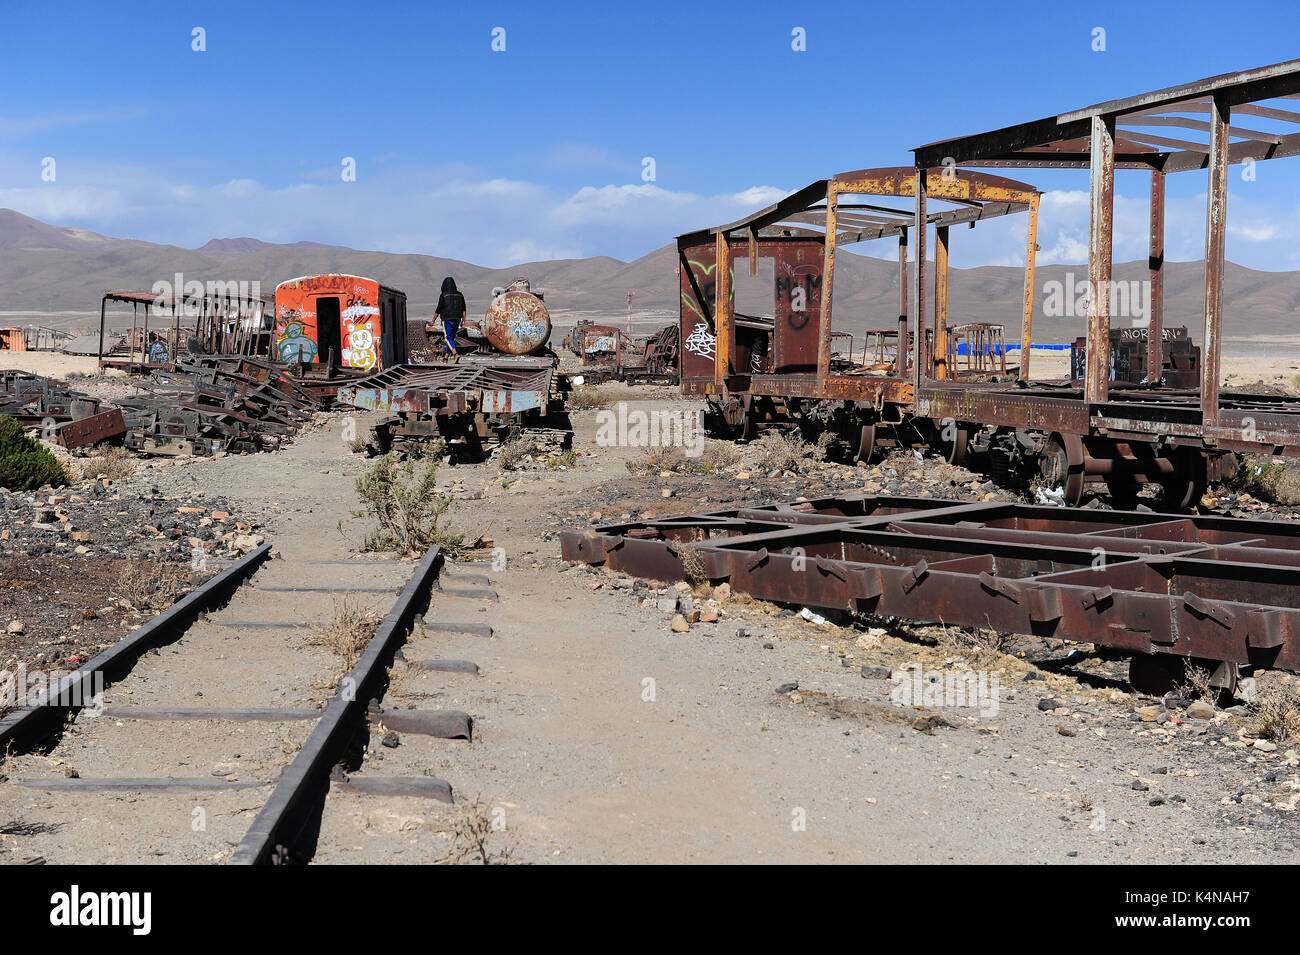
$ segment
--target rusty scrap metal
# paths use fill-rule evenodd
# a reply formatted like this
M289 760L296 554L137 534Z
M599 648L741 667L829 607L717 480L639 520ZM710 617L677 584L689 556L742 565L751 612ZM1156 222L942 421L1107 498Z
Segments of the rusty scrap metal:
M761 506L562 532L563 559L600 565L652 580L686 579L682 551L690 548L692 572L757 598L807 606L991 629L1092 644L1144 658L1210 661L1229 679L1243 666L1300 670L1300 526L1271 521L1116 511L1082 511L1004 503L966 503L933 499L863 495Z
M459 361L395 366L338 389L336 405L386 413L391 416L375 426L377 450L388 451L395 439L421 440L438 436L474 457L482 451L485 440L506 441L520 430L546 420L559 403L555 360L551 357L480 354L463 355Z

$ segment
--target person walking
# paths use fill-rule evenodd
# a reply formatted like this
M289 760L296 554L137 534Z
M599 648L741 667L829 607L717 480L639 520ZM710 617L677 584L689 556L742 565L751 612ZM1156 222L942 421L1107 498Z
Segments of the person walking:
M442 283L440 296L435 315L442 323L448 349L451 355L458 356L455 341L455 334L464 318L467 308L465 299L458 289L453 277L446 277Z

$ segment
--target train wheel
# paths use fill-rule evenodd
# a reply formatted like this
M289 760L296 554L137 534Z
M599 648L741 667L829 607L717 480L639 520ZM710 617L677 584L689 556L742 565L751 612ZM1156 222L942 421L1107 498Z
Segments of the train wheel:
M1129 683L1140 693L1153 696L1163 696L1173 690L1184 682L1185 674L1185 659L1179 656L1164 654L1135 654L1129 661Z
M745 440L753 439L757 431L756 421L758 412L755 407L754 396L746 393L741 399L740 432L739 437Z
M1063 488L1065 503L1069 506L1078 506L1082 500L1084 488L1084 457L1081 439L1076 435L1066 435L1054 434L1048 442L1040 458L1040 473L1048 485Z
M1187 510L1195 506L1200 500L1207 486L1207 466L1204 456L1193 449L1180 449L1175 458L1176 467L1174 473L1162 483L1165 506L1177 510Z
M1110 478L1106 482L1112 505L1117 510L1132 510L1136 505L1138 493L1141 489L1137 482L1123 477Z
M857 460L868 464L874 453L876 437L876 426L874 423L861 426L857 454Z
M738 438L743 427L744 409L739 399L734 396L728 396L717 401L709 399L704 421L706 432L711 436L726 439Z
M943 455L946 461L952 465L959 465L964 464L969 436L969 429L954 424L940 427L936 447Z

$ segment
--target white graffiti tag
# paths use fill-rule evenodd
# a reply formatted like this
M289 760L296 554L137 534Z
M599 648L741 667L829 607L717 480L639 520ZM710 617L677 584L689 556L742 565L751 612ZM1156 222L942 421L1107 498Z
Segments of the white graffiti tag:
M697 323L683 345L685 349L701 357L713 360L716 355L716 337L709 331L708 326L702 323Z

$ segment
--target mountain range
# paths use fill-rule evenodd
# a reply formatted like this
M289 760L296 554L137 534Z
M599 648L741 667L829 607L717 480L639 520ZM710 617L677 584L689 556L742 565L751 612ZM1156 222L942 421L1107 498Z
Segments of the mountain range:
M406 292L411 316L431 316L443 277L454 276L475 313L484 310L493 287L527 276L535 289L542 289L558 326L583 317L622 324L628 313L628 292L634 296L630 307L639 332L674 320L677 310L676 251L671 243L628 263L607 256L531 262L499 270L430 255L364 251L307 241L278 245L247 237L215 238L195 250L50 225L8 209L0 209L0 325L31 324L64 329L97 328L100 296L108 289L146 289L181 272L186 279L259 282L264 293L271 293L279 281L332 270L365 275ZM1293 322L1300 300L1300 272L1262 272L1229 263L1225 271L1225 331L1229 337L1279 338L1299 334ZM841 254L835 272L835 328L850 331L896 325L899 271L895 263L856 254ZM1018 338L1023 271L1017 267L983 266L952 271L950 322L1003 322L1009 337ZM1076 314L1044 314L1044 306L1053 311L1052 282L1073 303L1070 291L1086 280L1086 265L1050 265L1037 268L1035 341L1067 341L1086 332L1086 317ZM1200 262L1169 263L1165 270L1165 323L1170 326L1185 324L1199 337L1204 298L1203 268ZM755 281L743 268L737 276L739 309L759 313L771 281L770 274ZM1147 278L1145 261L1115 264L1114 278L1124 283Z

